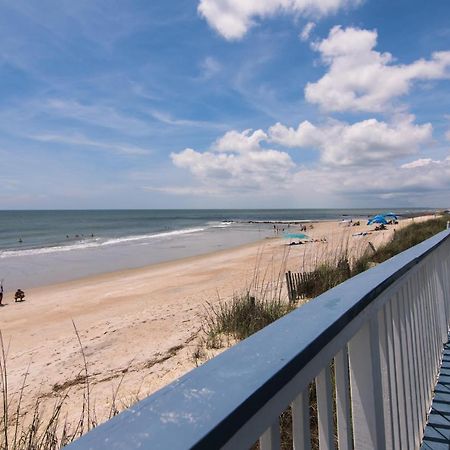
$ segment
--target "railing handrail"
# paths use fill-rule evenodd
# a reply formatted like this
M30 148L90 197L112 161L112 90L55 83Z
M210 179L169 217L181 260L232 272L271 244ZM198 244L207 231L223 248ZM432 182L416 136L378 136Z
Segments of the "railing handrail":
M323 294L197 368L98 427L69 446L72 449L125 449L139 448L166 449L203 449L220 448L278 392L285 386L334 338L377 297L402 276L450 237L450 232L446 230L363 273L352 278Z

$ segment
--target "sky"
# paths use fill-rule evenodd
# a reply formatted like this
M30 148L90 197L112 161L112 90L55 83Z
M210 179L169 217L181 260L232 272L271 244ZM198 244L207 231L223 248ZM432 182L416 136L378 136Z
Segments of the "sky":
M39 0L0 0L0 209L179 208L271 208L450 207L450 2L446 0L205 0Z

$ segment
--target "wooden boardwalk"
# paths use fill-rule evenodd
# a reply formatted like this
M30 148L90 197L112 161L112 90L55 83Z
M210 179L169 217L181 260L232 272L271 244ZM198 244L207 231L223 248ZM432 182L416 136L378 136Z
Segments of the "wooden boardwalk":
M442 364L437 384L435 388L435 394L432 405L427 426L425 432L422 445L420 450L450 450L450 334L449 341L444 346L444 350Z

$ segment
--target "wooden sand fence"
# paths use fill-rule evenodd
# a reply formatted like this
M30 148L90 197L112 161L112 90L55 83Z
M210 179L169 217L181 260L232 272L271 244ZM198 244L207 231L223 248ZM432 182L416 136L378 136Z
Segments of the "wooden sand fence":
M288 296L290 302L294 302L301 298L305 298L305 290L307 293L309 285L314 285L316 274L313 272L306 272L298 273L289 271L285 274L286 278L286 281Z

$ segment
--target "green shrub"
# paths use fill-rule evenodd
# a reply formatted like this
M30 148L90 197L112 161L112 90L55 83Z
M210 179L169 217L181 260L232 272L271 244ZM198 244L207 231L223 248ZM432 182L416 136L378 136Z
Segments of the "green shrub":
M346 280L351 276L351 268L347 256L343 255L335 263L331 262L320 263L316 268L311 271L301 273L295 286L296 292L298 298L313 298L334 287Z
M424 222L412 223L400 230L396 231L391 241L379 248L371 258L373 262L381 263L394 256L404 251L409 248L414 246L440 232L446 228L446 224L450 217L449 215L444 215Z
M334 287L353 276L363 272L375 264L383 262L390 258L427 239L445 229L447 221L450 220L450 215L444 215L424 222L413 223L395 232L393 238L386 244L381 246L374 252L366 252L350 265L348 256L346 250L342 250L342 254L331 261L323 262L311 271L300 272L296 286L297 298L313 298Z

